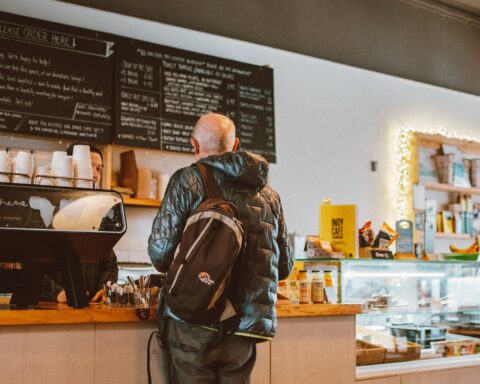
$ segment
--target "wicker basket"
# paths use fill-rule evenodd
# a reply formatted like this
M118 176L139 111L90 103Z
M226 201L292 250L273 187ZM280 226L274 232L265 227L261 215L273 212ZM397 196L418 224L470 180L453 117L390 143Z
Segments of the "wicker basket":
M386 349L380 346L368 343L362 340L356 339L356 365L359 366L363 365L382 364L384 361Z
M361 326L357 326L356 331L357 337L368 338L369 342L373 343L376 347L380 346L385 349L385 356L383 362L386 363L415 360L420 358L421 349L421 345L405 340L405 339L396 337L371 330Z
M440 183L453 184L454 172L454 155L450 154L444 155L437 155L433 157L435 164L438 176Z
M407 361L420 359L421 349L421 345L408 341L402 341L398 338L395 347L387 347L386 350L384 362L389 363Z
M480 187L480 159L473 159L469 162L471 163L471 168L470 172L471 182L473 187Z

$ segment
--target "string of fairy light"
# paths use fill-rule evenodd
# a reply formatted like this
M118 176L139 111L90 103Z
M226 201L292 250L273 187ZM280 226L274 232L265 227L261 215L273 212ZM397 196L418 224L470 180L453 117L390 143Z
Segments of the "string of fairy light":
M434 135L439 135L448 138L480 143L480 137L476 137L462 134L442 128L434 129L418 129L410 127L403 127L397 132L396 139L396 175L398 188L397 191L397 219L414 219L409 217L412 207L412 191L411 182L412 178L411 171L411 166L413 151L412 152L414 135L416 132Z
M411 155L412 153L411 148L413 133L414 132L411 128L402 127L397 133L396 142L397 146L396 155L396 170L398 190L397 191L397 220L408 219L407 215L409 210L410 190L409 184L411 179L410 174Z

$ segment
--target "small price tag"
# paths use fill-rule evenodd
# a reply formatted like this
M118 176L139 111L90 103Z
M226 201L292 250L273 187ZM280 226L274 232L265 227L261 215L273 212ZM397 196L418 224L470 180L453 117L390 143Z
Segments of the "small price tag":
M394 259L392 252L388 250L377 250L373 249L375 250L371 250L371 255L373 259Z

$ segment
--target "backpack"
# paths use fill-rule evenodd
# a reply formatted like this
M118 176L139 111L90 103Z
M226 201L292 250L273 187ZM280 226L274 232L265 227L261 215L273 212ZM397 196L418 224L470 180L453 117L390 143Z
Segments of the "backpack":
M231 271L244 246L244 232L234 204L223 199L221 192L214 180L211 168L205 164L197 163L203 180L206 198L187 220L180 242L175 251L174 259L165 277L163 284L164 299L171 312L182 320L192 324L203 325L213 325L236 315L234 310L227 296Z

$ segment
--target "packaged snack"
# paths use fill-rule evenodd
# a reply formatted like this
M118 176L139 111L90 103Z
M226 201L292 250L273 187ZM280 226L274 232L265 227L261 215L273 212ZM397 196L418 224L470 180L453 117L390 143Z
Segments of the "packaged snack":
M299 287L298 280L288 280L288 286L289 298L292 304L299 304Z
M373 246L375 248L384 249L388 249L388 248L398 237L398 233L385 223L384 222L379 232L374 241Z
M306 252L306 258L314 258L318 259L333 258L343 258L344 254L333 245L330 241L322 240L317 236L309 235L306 239L304 251Z
M324 250L326 252L332 252L334 251L333 246L333 244L332 244L328 241L323 240L319 240L319 244L318 244L320 249Z
M278 282L277 298L280 299L288 299L288 285L286 280L282 280Z
M371 221L367 221L359 230L359 243L360 247L368 247L373 245L374 239L374 233L372 228L371 227Z

